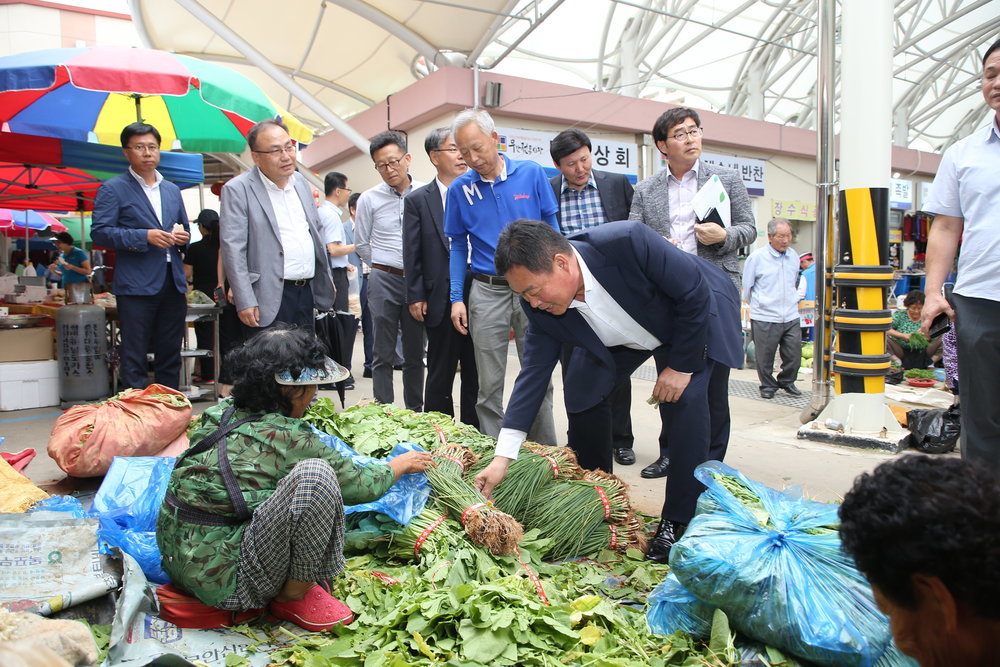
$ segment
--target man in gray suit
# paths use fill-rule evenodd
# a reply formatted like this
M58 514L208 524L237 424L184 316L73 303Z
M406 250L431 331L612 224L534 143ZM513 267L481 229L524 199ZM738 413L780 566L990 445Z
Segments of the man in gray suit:
M701 163L703 129L697 112L691 108L677 107L662 114L654 124L652 135L657 148L668 160L668 167L637 185L628 219L643 222L683 250L707 260L724 270L737 288L742 287L737 253L739 249L752 243L757 236L749 195L738 173L733 170ZM731 223L728 229L713 222L698 222L690 201L713 174L718 176L730 199ZM659 458L640 473L645 478L665 477L668 473L669 459L662 447ZM712 442L728 440L729 422L713 423ZM728 393L718 386L710 395L728 402Z
M592 144L588 136L579 129L568 129L559 133L550 143L550 155L560 174L551 178L550 182L559 205L556 215L562 234L568 235L602 224L627 219L633 198L633 186L625 175L593 170ZM631 386L628 381L615 387L611 400L613 459L619 465L631 465L635 463L633 448L634 440L630 419L631 397ZM562 358L564 375L569 356L567 351Z
M240 320L250 334L277 321L296 324L311 331L314 327L313 308L328 312L333 309L335 295L313 195L304 178L296 172L295 147L284 124L275 120L264 120L253 126L247 137L255 167L226 183L222 190L220 220L220 245L222 258Z

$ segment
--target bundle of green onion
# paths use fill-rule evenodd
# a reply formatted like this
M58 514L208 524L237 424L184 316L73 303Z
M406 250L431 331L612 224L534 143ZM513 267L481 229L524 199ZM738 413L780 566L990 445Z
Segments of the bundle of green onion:
M434 503L429 503L424 510L399 530L389 534L388 554L395 557L410 560L420 560L428 553L440 553L464 539L462 528L455 520L450 518L443 508Z
M578 465L575 453L567 447L549 447L531 443L525 443L517 459L510 464L505 478L492 492L492 500L498 508L515 517L522 517L532 501L533 497L553 481L582 478L584 472ZM489 461L484 459L469 472L469 479L473 478Z
M473 486L463 478L464 471L476 462L476 456L466 448L449 445L433 450L434 465L426 471L426 476L436 497L463 526L471 541L496 554L512 554L523 536L522 525L511 516L498 510Z
M551 539L550 551L545 554L546 558L554 557L552 551L558 551L564 557L584 555L584 543L601 523L622 524L629 519L631 509L625 485L616 476L596 471L588 471L583 480L554 481L533 498L523 518L526 527L539 529L543 536Z
M612 550L624 553L628 549L632 548L645 552L648 542L647 535L642 524L634 514L630 514L629 518L621 524L610 524L602 522L596 525L581 543L578 554L561 554L558 547L547 550L546 557L558 559L563 559L575 556L590 557L595 556L606 550Z

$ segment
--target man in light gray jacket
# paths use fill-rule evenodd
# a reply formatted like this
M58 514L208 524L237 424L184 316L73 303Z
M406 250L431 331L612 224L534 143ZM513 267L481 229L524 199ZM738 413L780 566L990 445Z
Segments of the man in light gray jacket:
M750 199L745 186L737 171L703 163L701 159L703 130L696 110L679 106L662 114L654 124L652 135L657 148L668 160L668 167L638 184L635 189L629 219L643 222L683 250L707 260L723 269L737 288L742 287L737 253L739 249L752 243L757 235ZM696 193L714 175L718 176L730 199L731 225L725 228L714 222L698 222L691 203ZM662 447L659 458L640 472L643 478L658 478L668 475L669 457ZM712 434L713 440L728 439L729 422L718 425L719 432Z
M283 124L272 119L258 122L247 135L255 167L226 183L222 192L220 218L220 251L239 317L248 334L279 321L314 330L313 308L328 312L333 309L335 294L312 191L304 178L295 171L296 148Z

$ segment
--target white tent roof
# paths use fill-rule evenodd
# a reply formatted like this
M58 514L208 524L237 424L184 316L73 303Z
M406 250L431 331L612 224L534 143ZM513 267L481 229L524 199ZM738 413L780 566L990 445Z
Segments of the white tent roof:
M199 5L217 18L339 117L345 118L403 89L435 65L451 64L461 66L476 59L516 0L476 0L468 3L419 0L285 0L279 3L229 0L200 0ZM131 0L132 16L141 36L150 46L229 64L262 85L271 97L300 119L320 130L329 123L252 64L252 59L210 27L201 23L179 0Z
M437 64L479 65L501 72L629 95L682 103L719 112L813 128L817 0L286 0L277 6L246 0L200 0L200 5L229 27L342 119L404 88ZM979 90L981 49L998 37L1000 0L895 0L896 31L891 37L895 52L894 92L896 144L939 151L983 122L988 112ZM184 5L198 4L195 0L131 0L133 16L148 45L230 63L265 86L275 100L322 132L331 120L317 113L250 64L245 54L196 20ZM840 44L840 48L869 48L865 45Z

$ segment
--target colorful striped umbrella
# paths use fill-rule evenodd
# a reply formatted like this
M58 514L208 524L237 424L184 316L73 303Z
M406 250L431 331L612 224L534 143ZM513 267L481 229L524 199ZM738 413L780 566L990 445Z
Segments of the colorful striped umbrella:
M52 215L31 210L15 210L0 208L0 234L10 237L25 238L44 230L55 232L67 231L67 227Z
M163 149L180 149L190 152L240 152L246 148L245 134L256 121L279 117L289 128L292 138L303 144L311 141L312 131L275 105L253 81L227 67L185 56L144 48L93 47L43 50L0 57L0 121L5 131L114 145L118 145L122 128L137 119L155 126L161 135Z

